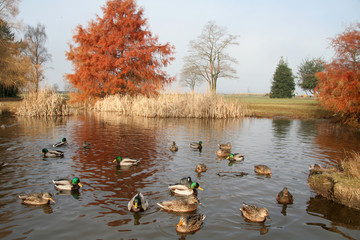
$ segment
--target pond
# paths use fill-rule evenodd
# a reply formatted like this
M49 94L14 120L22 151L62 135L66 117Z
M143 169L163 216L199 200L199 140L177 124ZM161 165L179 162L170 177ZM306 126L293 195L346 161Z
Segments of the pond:
M326 200L316 195L307 185L308 168L310 164L333 165L351 151L360 151L360 133L324 120L255 119L251 118L223 120L193 119L155 119L122 117L114 113L93 114L86 113L66 118L47 120L7 117L0 119L6 127L0 129L0 161L9 164L0 170L0 239L217 239L248 239L252 238L281 239L360 239L360 212ZM156 203L176 198L169 193L168 185L188 176L198 182L205 191L199 191L198 196L202 204L198 206L197 212L207 215L199 231L187 235L175 232L181 214L160 210ZM243 202L268 208L272 221L266 220L263 224L246 221L239 210ZM44 206L30 206L22 204L17 195L45 191L52 192L55 202ZM60 194L53 188L52 179L70 178L79 177L83 186L77 194ZM245 154L245 161L231 164L227 159L218 159L215 154L218 144L232 142L232 152ZM151 205L147 211L134 214L127 210L128 201L138 192L143 193ZM65 152L64 158L43 158L42 148L53 149L52 145L64 137L68 139L69 145L57 149ZM118 155L142 160L137 167L117 168L112 161ZM286 186L294 197L294 203L286 206L277 203L275 199L278 192ZM272 170L272 177L259 176L253 172L256 164L267 164ZM190 148L188 143L201 140L204 145L202 152ZM208 170L200 175L194 172L197 163L206 163ZM241 177L231 173L218 175L218 171L245 172L249 174ZM174 140L180 149L174 153L168 150ZM83 149L83 140L91 143L91 149Z

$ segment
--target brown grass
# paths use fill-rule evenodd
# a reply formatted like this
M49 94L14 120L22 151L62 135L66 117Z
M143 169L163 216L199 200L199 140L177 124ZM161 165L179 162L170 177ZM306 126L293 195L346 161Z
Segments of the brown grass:
M62 116L69 115L70 113L68 108L66 102L65 98L61 95L57 94L51 90L41 90L37 93L29 93L25 95L23 100L20 106L17 110L16 114L22 116L39 117Z
M134 116L153 117L165 118L169 117L182 118L236 118L251 115L245 104L237 102L228 101L222 96L210 94L202 94L192 93L190 94L161 94L160 96L149 98L142 96L133 97L116 95L109 96L96 102L91 108L90 110L106 112L117 112L123 115Z
M351 152L349 157L348 157L342 162L342 166L344 170L344 173L350 178L356 178L354 179L360 180L360 153L355 152Z

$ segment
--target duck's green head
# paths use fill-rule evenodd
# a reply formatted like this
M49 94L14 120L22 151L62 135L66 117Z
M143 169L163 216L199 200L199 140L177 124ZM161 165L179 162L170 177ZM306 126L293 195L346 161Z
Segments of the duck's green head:
M197 189L202 190L204 189L200 187L199 183L196 182L192 182L194 183L191 183L190 188L193 189Z
M141 206L141 199L139 195L135 196L133 204L134 204L135 208L139 208L137 207Z
M113 162L118 162L118 163L122 161L122 157L121 156L117 156L114 161L113 159Z
M72 180L72 184L75 185L80 185L78 186L82 187L82 183L81 185L80 180L78 177L74 177Z
M199 141L199 145L202 146L203 146L203 145L202 141Z
M66 142L67 141L65 137L64 139L63 137L62 142Z
M233 159L234 158L234 154L230 153L228 157L226 158L229 159Z
M47 153L48 151L48 149L44 148L42 150L43 153Z

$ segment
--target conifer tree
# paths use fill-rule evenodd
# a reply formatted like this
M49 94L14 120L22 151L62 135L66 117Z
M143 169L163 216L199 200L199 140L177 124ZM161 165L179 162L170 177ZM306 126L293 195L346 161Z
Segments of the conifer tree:
M291 98L295 89L295 83L293 74L291 68L288 67L288 63L281 56L281 58L278 64L275 72L273 78L270 95L270 98Z

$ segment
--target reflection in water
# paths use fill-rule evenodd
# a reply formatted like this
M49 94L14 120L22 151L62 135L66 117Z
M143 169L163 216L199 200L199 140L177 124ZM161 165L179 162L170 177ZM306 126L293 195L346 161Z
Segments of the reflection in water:
M256 223L258 222L252 222L246 219L245 218L244 229L245 229L253 231L259 231L260 235L264 235L264 234L268 233L269 229L267 228L270 226L266 226L264 222Z
M78 190L61 190L57 192L57 195L62 195L69 196L71 195L74 199L78 200L80 195L80 191Z
M288 133L292 123L292 121L288 119L274 119L272 122L272 126L274 131L274 135L277 139L282 140L280 139L285 139Z

